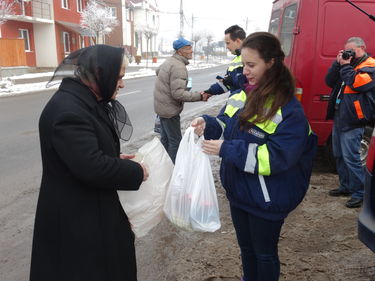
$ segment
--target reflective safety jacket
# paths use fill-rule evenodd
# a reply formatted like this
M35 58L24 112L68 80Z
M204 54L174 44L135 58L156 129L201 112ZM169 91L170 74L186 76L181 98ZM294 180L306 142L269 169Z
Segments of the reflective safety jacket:
M206 115L202 116L207 121L204 135L206 139L215 139L224 138L219 155L222 159L220 171L221 181L231 205L268 220L277 220L284 219L302 200L307 190L312 170L314 156L316 151L317 137L311 130L300 103L294 98L284 106L280 108L272 119L263 123L257 123L245 130L239 130L239 114L243 109L246 99L246 95L243 91L228 98L227 104L216 118Z
M366 60L354 68L348 64L341 66L335 61L329 70L326 79L327 85L333 88L330 99L327 111L327 119L333 119L333 114L339 114L341 130L346 131L358 127L363 127L371 121L374 120L375 114L375 59L369 56ZM338 111L334 113L334 104L337 104Z
M226 75L225 75L227 78L224 77L223 82L219 81L211 85L207 92L213 95L219 95L225 93L229 91L233 92L241 88L242 84L246 81L245 77L242 73L243 71L243 67L241 55L239 55L234 58L231 63L227 70Z
M340 124L342 124L342 130L349 129L355 127L364 126L374 119L375 111L375 59L369 57L368 59L353 69L350 65L342 65L340 72L341 76L346 86L343 90L343 97L339 107Z

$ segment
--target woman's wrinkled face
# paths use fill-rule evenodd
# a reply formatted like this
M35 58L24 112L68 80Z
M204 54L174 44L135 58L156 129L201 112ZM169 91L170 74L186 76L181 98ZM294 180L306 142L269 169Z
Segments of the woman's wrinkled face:
M116 99L116 97L118 94L118 92L120 88L124 88L124 82L123 78L125 74L125 64L122 64L120 72L118 78L115 91L112 97L112 99Z
M242 48L241 53L243 65L243 73L246 77L249 84L250 85L258 85L267 69L268 69L272 66L273 62L273 60L267 63L261 58L259 53L257 50L249 48Z

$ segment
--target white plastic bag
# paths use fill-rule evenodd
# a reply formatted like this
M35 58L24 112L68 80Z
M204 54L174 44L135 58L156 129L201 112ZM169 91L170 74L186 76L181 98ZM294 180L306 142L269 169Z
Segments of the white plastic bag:
M208 232L213 232L220 228L220 222L218 204L215 187L209 156L202 152L201 143L203 136L196 142L193 128L189 127L186 131L181 141L177 154L174 168L164 207L164 211L169 220L174 224L184 229Z
M155 138L141 147L136 154L136 161L142 162L147 167L149 174L149 178L141 184L139 190L135 191L118 191L121 204L127 215L131 224L133 232L135 233L136 237L141 237L145 235L155 226L160 222L163 216L163 207L167 191L170 181L173 169L173 163L157 137Z

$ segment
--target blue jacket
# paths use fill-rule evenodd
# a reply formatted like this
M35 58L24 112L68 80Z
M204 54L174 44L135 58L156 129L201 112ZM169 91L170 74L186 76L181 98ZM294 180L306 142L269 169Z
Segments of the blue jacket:
M243 70L243 67L241 55L237 55L232 61L231 64L228 68L226 74L223 78L223 82L219 81L211 85L209 89L204 91L213 95L219 95L225 93L229 91L232 92L240 89L242 85L246 80L245 76L242 74Z
M375 110L375 59L369 57L353 69L352 65L346 64L341 66L335 61L329 70L326 77L326 84L332 88L333 88L327 110L327 119L333 119L334 114L339 114L341 130L346 131L358 127L363 127L371 121L374 120ZM338 102L338 113L335 113L334 105ZM337 99L338 94L341 89L342 95Z
M206 127L204 135L206 139L219 139L222 135L224 139L219 155L222 159L220 174L222 183L231 205L268 220L277 220L284 219L302 200L307 190L312 170L314 156L316 151L317 137L311 130L300 103L294 98L287 104L278 110L273 119L265 123L257 123L247 130L240 130L238 117L245 103L246 95L243 91L230 97L227 104L216 118L205 115Z

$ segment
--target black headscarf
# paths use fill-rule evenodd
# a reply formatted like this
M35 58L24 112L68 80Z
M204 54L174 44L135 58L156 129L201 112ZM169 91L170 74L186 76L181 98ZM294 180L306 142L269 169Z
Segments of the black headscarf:
M72 53L64 59L62 63L57 67L51 79L47 84L48 87L54 84L58 80L69 77L94 83L98 86L99 93L95 93L102 99L98 102L103 108L112 122L115 130L119 138L128 141L132 135L133 128L128 115L124 107L116 100L112 98L115 92L124 57L124 49L105 45L95 45L89 47L83 48Z

